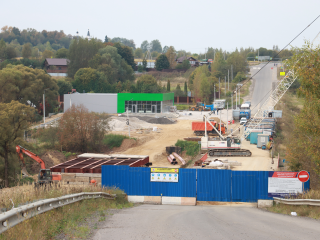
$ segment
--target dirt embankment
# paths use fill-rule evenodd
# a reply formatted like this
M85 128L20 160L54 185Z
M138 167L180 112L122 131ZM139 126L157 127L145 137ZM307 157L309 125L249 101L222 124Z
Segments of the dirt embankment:
M54 150L50 151L49 151L40 156L40 158L44 161L46 169L50 169L49 168L64 162L67 161L67 160L64 154L58 151ZM41 168L40 164L34 161L31 166L31 171L37 173Z

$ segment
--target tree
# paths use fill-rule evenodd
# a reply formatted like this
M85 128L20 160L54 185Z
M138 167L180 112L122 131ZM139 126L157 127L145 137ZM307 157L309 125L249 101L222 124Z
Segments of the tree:
M159 55L159 53L155 51L154 50L151 54L152 58L157 58Z
M131 69L135 69L136 63L135 65L133 53L131 48L127 46L123 46L119 43L115 43L114 46L115 47L117 48L118 53L127 63L129 65L133 68Z
M115 83L119 81L124 82L128 80L133 81L134 79L134 72L131 66L127 64L127 63L118 53L118 52L117 48L111 46L107 46L99 50L99 54L101 55L101 65L96 69L100 72L104 74L107 78L109 83L111 84Z
M170 69L174 69L177 63L176 60L176 55L175 50L173 46L170 46L166 52L165 54L168 60L170 65Z
M186 83L185 81L184 86L184 92L185 96L188 96L187 81Z
M134 41L131 38L130 40L125 38L116 37L114 38L109 42L116 43L120 43L124 45L134 49L136 48L135 45Z
M286 137L289 139L286 149L286 161L288 160L291 170L296 171L305 170L310 171L311 175L312 183L319 183L320 179L320 152L319 148L320 140L320 84L319 80L320 70L320 65L319 61L320 57L320 47L312 48L308 41L302 49L294 49L295 54L287 62L289 69L294 72L294 74L301 83L301 85L298 91L298 95L303 98L303 107L300 113L294 118L294 126L292 130L290 128L290 136Z
M74 80L72 84L74 88L78 90L78 92L84 92L82 91L89 92L93 92L97 93L100 92L98 88L101 87L101 84L107 85L108 83L105 78L104 80L96 69L88 68L82 68L77 71L77 72L74 77Z
M142 64L145 71L147 67L147 61L144 57Z
M185 59L181 64L177 64L175 68L178 69L190 69L191 65L189 60L187 59Z
M6 44L3 38L2 40L1 38L0 43L0 59L5 59L7 58L6 53Z
M51 58L52 58L54 53L52 51L48 50L44 50L42 53L42 59Z
M256 55L255 54L254 52L250 52L247 54L247 58L250 58L247 60L252 61L254 60Z
M152 44L152 48L151 51L154 51L160 53L162 52L162 48L161 44L159 40L154 40L150 43Z
M43 102L43 94L45 88L46 90L46 104L50 105L49 110L57 105L58 86L55 80L49 75L44 71L40 69L34 69L21 65L14 66L9 64L7 67L0 70L0 102L5 103L9 103L12 101L19 101L19 102L27 105L31 105L39 108L41 103Z
M55 54L55 58L67 58L68 54L68 50L66 48L62 48L58 50L57 51Z
M164 46L162 52L162 53L166 53L168 51L169 47L168 46Z
M170 84L170 80L168 78L167 83L167 92L170 92L171 90Z
M67 93L72 91L72 84L69 82L62 79L58 79L60 80L57 80L57 84L59 88L58 92L59 94L60 95L67 94Z
M108 38L106 34L104 41L106 44L108 42Z
M141 47L140 48L142 49L143 53L147 51L148 49L149 44L147 40L146 40L141 43Z
M183 91L182 92L181 88L179 83L174 91L174 96L180 96L178 97L182 96L181 97L185 95Z
M87 68L90 60L98 53L99 49L103 47L103 46L102 42L100 42L94 39L88 40L90 39L86 39L78 38L80 39L73 40L73 41L70 46L69 51L68 58L70 62L68 66L68 76L72 78L73 78L76 72L81 68Z
M240 72L238 72L236 76L233 80L232 82L237 83L245 80L246 79L247 79L244 73Z
M246 72L247 70L247 61L245 57L238 52L234 52L228 56L227 63L229 66L233 65L233 70L235 76L238 72Z
M135 51L135 57L138 58L142 58L143 54L142 49L141 48L137 48Z
M15 154L16 150L15 149L16 145L22 144L24 131L28 129L29 125L29 121L30 121L34 113L34 109L32 107L22 104L17 101L12 101L9 103L0 103L0 157L4 159L4 173L5 187L8 187L9 183L8 175L9 161L9 154Z
M157 71L162 71L164 69L169 69L170 65L170 64L166 55L163 54L161 55L156 59L156 63L155 66Z
M77 106L73 106L64 113L59 122L59 126L58 131L59 141L62 148L68 151L77 152L100 151L101 145L102 147L103 139L109 128L108 121L108 116L104 115L99 115L95 113L87 111L89 110L82 105Z
M137 83L137 92L140 93L160 93L161 91L162 90L160 85L158 85L156 79L151 75L149 74L145 74L138 78Z
M17 57L17 54L14 48L15 47L13 47L9 45L8 47L7 45L6 51L6 55L7 59L11 59Z
M207 103L209 102L209 98L211 93L210 88L210 84L208 80L208 79L204 73L202 73L201 78L202 78L201 85L201 95L203 102Z
M29 43L27 43L23 45L22 52L22 57L25 58L30 58L32 53L32 51L31 44Z

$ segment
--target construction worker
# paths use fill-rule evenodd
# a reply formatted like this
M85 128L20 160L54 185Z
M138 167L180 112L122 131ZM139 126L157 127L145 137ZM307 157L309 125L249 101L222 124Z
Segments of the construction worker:
M43 172L41 170L40 175L40 179L43 179L44 175L43 177Z

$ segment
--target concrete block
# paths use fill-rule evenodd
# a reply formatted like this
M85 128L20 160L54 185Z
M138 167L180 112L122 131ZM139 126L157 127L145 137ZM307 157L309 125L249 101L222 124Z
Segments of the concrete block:
M146 197L143 196L128 196L128 200L129 202L138 203L143 203L144 202L144 198Z
M181 197L162 197L162 204L165 205L181 205Z
M75 173L76 177L100 177L101 179L101 173Z
M89 177L77 177L75 178L77 182L85 182L89 183Z
M151 204L161 204L161 196L145 196L144 199L144 203Z
M185 205L194 206L196 205L196 198L194 197L181 197L181 205Z
M258 200L258 208L265 208L272 207L273 205L273 200Z
M61 176L64 177L76 177L76 174L74 173L61 173Z

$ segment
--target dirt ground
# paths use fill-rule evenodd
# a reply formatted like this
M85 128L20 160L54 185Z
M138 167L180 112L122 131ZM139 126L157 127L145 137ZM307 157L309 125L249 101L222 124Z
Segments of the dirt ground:
M59 152L60 151L52 150L54 151L49 151L40 156L40 157L45 163L46 169L50 169L49 168L64 162L67 160L63 153ZM32 173L33 172L38 173L40 170L40 164L34 161L31 166Z
M195 137L191 128L192 121L201 121L203 116L198 113L190 116L191 120L186 120L187 116L183 115L182 119L178 118L176 124L161 124L153 125L159 128L158 132L150 131L131 131L131 137L136 138L138 141L126 139L120 148L114 149L115 153L142 155L149 155L150 159L154 167L174 167L168 161L165 151L166 146L171 146L175 144L178 139L182 140L187 137ZM272 164L269 155L269 151L259 149L256 145L252 145L249 141L244 140L242 143L242 148L249 149L252 153L252 157L228 157L227 159L231 161L238 161L243 165L232 168L235 170L267 170L276 169L276 164ZM229 134L232 128L234 132L240 124L230 124L228 130ZM128 134L128 131L117 131L116 134ZM173 165L175 167L179 167L179 165ZM223 116L226 116L225 112Z
M177 123L173 124L158 124L153 126L159 127L157 132L151 131L148 133L144 132L139 134L137 131L131 132L131 137L138 139L138 144L120 153L124 154L149 155L150 161L154 164L151 166L160 167L173 167L168 161L166 157L165 150L166 146L173 146L176 142L179 139L183 140L183 138L193 136L193 132L191 129L191 122L195 120L179 120L178 118ZM114 132L116 133L126 134L129 132ZM179 167L176 164L175 167Z

